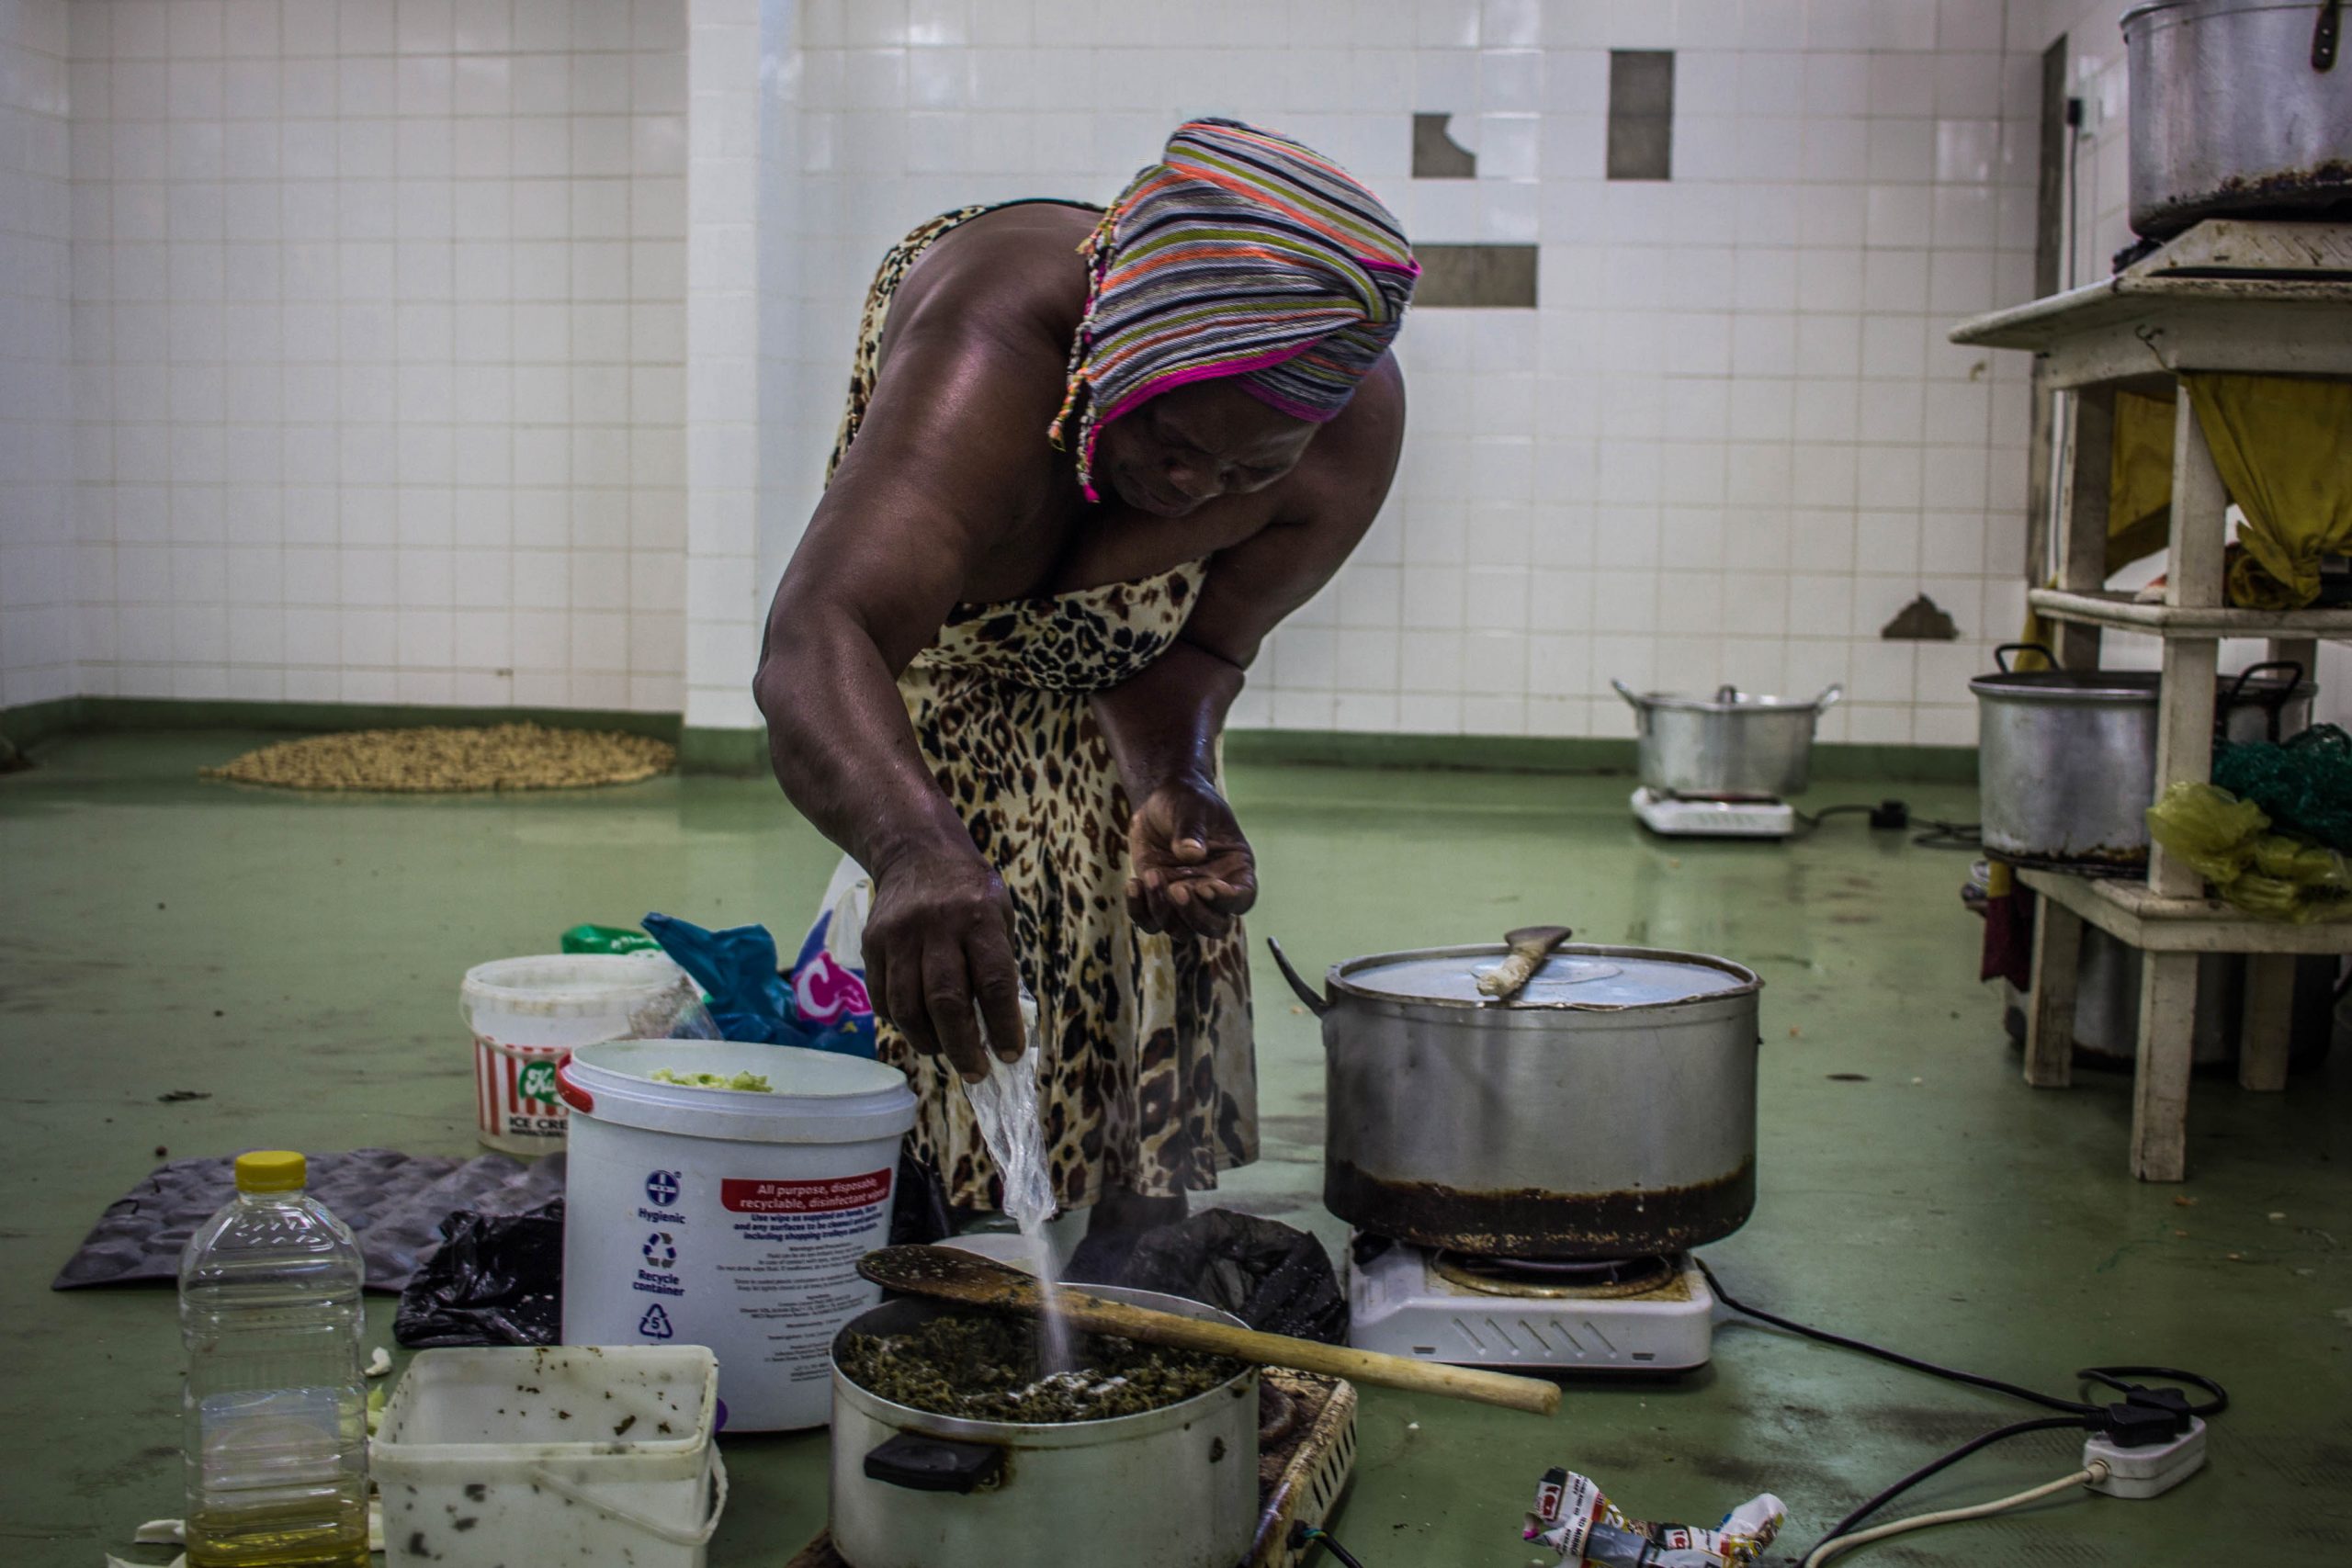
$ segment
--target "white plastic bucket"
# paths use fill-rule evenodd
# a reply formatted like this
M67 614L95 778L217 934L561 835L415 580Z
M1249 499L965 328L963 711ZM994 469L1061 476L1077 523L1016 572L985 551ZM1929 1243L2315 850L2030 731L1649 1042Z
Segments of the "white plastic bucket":
M472 1033L480 1141L492 1148L526 1156L564 1147L568 1113L555 1089L555 1071L575 1046L610 1040L668 1034L680 1012L699 1004L700 993L684 971L663 954L557 954L517 957L487 963L468 970L461 987L461 1010Z
M471 1568L538 1562L639 1568L701 1568L727 1494L726 1474L712 1437L717 1404L717 1362L706 1348L631 1346L426 1350L418 1355L389 1401L370 1454L371 1472L382 1495L387 1562Z
M830 1341L841 1325L879 1302L880 1292L855 1272L859 1258L888 1241L900 1140L915 1121L916 1098L900 1071L865 1058L802 1049L727 1042L639 1040L583 1046L558 1071L560 1091L572 1111L567 1170L563 1339L571 1344L702 1344L719 1359L720 1427L735 1431L821 1427L831 1418ZM668 1086L648 1076L663 1068L682 1075L760 1073L775 1093Z

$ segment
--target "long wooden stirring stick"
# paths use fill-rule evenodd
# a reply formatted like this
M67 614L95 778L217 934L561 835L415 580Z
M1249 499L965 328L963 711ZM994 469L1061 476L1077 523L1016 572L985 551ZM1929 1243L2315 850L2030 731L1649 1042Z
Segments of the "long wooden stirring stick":
M1560 1387L1546 1380L1471 1370L1257 1331L1150 1310L1065 1286L1055 1292L1055 1314L1081 1330L1406 1390L1456 1397L1543 1416L1555 1415L1560 1401ZM1046 1310L1035 1277L973 1254L942 1247L899 1246L870 1252L857 1265L863 1276L885 1289L968 1304L989 1310L1036 1317Z

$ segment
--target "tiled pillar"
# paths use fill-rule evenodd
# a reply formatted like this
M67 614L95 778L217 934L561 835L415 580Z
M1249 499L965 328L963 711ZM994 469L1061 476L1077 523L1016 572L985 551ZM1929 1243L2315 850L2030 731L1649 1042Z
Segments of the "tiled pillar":
M758 479L758 297L756 227L763 17L773 28L787 7L778 0L690 0L688 52L687 428L686 723L690 762L718 763L757 755L748 740L762 726L750 689L758 646L757 564L754 518Z

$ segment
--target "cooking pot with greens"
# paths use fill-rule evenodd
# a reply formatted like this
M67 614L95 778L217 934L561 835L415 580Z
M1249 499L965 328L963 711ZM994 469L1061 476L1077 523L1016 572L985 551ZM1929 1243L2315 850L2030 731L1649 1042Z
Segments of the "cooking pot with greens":
M850 1568L925 1568L1102 1561L1137 1568L1231 1568L1248 1558L1258 1519L1259 1370L1251 1365L1190 1398L1134 1413L1085 1420L972 1419L937 1414L863 1385L845 1370L855 1336L899 1337L962 1308L910 1296L889 1300L848 1323L833 1338L830 1495L833 1544ZM1239 1320L1199 1303L1142 1291L1090 1284L1094 1294L1154 1310L1238 1324Z

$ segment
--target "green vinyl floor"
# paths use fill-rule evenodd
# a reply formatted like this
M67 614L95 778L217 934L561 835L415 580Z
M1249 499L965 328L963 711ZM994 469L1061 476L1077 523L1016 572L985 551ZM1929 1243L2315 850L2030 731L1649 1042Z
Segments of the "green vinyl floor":
M1854 1562L2080 1565L2347 1561L2352 1506L2352 1051L2261 1097L2201 1075L2192 1093L2188 1183L2146 1187L2126 1176L2129 1077L2089 1071L2067 1092L2026 1089L1977 966L1979 924L1958 901L1970 857L1843 818L1790 845L1658 842L1632 824L1623 779L1261 767L1237 769L1231 792L1260 853L1265 894L1250 925L1314 966L1368 952L1487 939L1512 926L1560 919L1591 940L1717 953L1764 975L1759 1206L1747 1227L1706 1252L1729 1288L1759 1306L2069 1395L2074 1369L2096 1362L2189 1365L2226 1382L2236 1403L2211 1428L2210 1468L2159 1501L2069 1495L2018 1517L1944 1528L1858 1552ZM0 1141L13 1181L0 1243L0 1561L18 1568L96 1568L102 1551L160 1565L169 1553L129 1545L140 1520L179 1513L175 1303L164 1287L53 1293L47 1283L99 1212L160 1159L265 1145L465 1154L473 1143L469 1043L456 1007L462 969L489 957L549 950L563 927L666 910L711 926L759 919L797 939L835 858L764 782L694 777L539 798L305 797L199 782L195 772L266 738L219 733L62 737L35 747L36 769L0 779ZM1357 1473L1333 1532L1370 1568L1529 1564L1519 1519L1547 1466L1585 1471L1634 1515L1707 1522L1758 1489L1781 1494L1793 1513L1781 1562L1857 1500L1963 1438L2031 1410L1765 1328L1725 1323L1711 1366L1677 1381L1571 1382L1556 1420L1365 1389ZM1228 1178L1222 1201L1345 1239L1320 1204L1321 1077L1315 1021L1294 1005L1260 946L1256 966L1264 1159ZM727 1438L734 1490L710 1562L780 1568L824 1523L824 1435ZM1920 1489L1901 1513L2007 1495L2076 1467L2078 1440L2044 1432L1974 1457ZM1965 788L1854 784L1817 788L1808 805L1901 794L1926 816L1972 817ZM390 1301L370 1298L371 1342L390 1344Z

